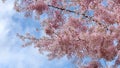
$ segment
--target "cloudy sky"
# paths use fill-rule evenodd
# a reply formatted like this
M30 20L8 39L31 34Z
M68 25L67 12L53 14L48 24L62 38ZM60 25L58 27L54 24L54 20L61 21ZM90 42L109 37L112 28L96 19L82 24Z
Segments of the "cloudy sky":
M20 13L15 12L13 9L13 4L12 0L5 2L7 3L2 3L1 0L0 1L0 68L73 68L73 66L70 62L70 61L67 60L66 57L64 57L58 60L59 59L51 60L53 61L48 61L47 57L44 55L40 55L38 51L38 50L31 46L31 47L22 48L21 45L22 45L22 41L17 37L16 38L16 33L25 34L27 32L29 32L36 35L36 36L39 36L43 34L38 34L37 32L37 35L35 31L35 27L36 27L40 28L39 23L36 21L32 19L23 17ZM37 23L32 23L35 22Z

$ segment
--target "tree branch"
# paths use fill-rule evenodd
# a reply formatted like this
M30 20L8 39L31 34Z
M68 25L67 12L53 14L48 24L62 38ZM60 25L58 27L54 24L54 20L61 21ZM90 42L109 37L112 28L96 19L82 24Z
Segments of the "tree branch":
M91 17L85 15L87 14L84 13L80 14L80 13L75 11L63 8L57 6L49 5L48 6L50 7L64 11L70 12L78 15L81 15L87 18L92 19L92 21L94 21L100 25L101 25L105 26L106 29L108 30L107 26L104 25L104 24L98 22Z
M63 8L57 7L58 6L48 5L50 7L55 8L60 10L69 12L77 14L80 14L76 12L75 11Z

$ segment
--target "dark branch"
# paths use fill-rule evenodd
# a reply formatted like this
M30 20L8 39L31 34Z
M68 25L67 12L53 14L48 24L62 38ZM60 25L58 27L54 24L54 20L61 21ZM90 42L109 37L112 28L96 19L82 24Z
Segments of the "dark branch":
M50 7L64 11L65 11L79 15L81 15L86 18L92 19L92 21L94 21L98 23L99 25L103 25L103 24L96 21L91 17L85 15L87 14L84 13L80 14L80 13L75 11L63 8L51 5L47 5ZM105 26L105 25L104 24L104 26ZM108 29L107 28L107 30L108 30Z
M50 7L55 8L60 10L69 12L77 14L80 14L76 12L75 11L63 8L57 7L58 6L48 5Z

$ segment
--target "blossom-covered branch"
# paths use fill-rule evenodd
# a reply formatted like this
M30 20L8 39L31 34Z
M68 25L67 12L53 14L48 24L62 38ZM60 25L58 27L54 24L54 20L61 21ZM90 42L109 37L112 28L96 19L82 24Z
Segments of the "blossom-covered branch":
M40 38L39 39L29 34L22 36L23 35L18 35L25 43L24 47L25 46L32 44L39 49L40 53L41 53L46 51L50 53L48 55L49 59L60 58L64 56L66 56L70 59L74 59L72 58L75 57L78 59L75 63L77 64L78 68L101 68L101 67L105 68L105 66L102 66L101 62L98 60L105 59L105 62L115 60L115 64L112 66L111 67L118 67L118 66L120 63L120 53L119 55L120 49L120 4L119 0L106 0L107 5L105 5L103 4L104 0L77 0L69 2L68 1L60 0L16 0L15 5L15 7L16 11L23 12L24 12L25 16L32 16L36 18L36 17L41 21L40 24L43 28L46 35L44 37ZM89 57L92 59L90 63L88 61L87 65L84 64L82 65L83 62L79 60L84 60L85 57ZM46 14L48 16L43 20L40 19L42 18L39 18L42 14ZM106 67L110 67L109 65L106 65ZM118 56L118 57L116 60L115 57ZM27 41L24 40L28 39L27 40Z

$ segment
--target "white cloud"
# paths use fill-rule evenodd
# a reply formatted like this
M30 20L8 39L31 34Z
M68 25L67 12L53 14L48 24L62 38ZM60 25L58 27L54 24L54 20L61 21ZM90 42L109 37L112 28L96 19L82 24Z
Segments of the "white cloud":
M11 20L12 22L11 18L14 13L13 8L13 3L10 1L11 2L7 1L6 3L2 3L0 0L0 47L4 41L5 43L5 41L7 38L7 34L9 34L10 28L9 29L10 25ZM8 5L8 3L9 3L9 4Z
M4 20L0 20L0 22L4 22L5 23L0 23L0 40L4 40L2 39L5 38L5 37L9 31L8 27L7 29L7 24Z
M13 5L14 7L13 2L14 0L13 1L9 0L4 3L1 1L0 2L0 7L1 5L0 9L0 13L3 19L4 16L6 19L7 15L8 17L13 15L14 14ZM0 16L0 18L1 18L1 17Z

